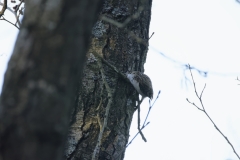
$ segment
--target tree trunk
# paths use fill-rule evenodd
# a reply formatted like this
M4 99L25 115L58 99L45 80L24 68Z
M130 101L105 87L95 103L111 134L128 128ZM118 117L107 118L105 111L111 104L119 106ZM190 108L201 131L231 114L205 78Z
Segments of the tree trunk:
M66 140L71 110L74 105L74 101L87 51L93 24L97 21L98 12L101 8L103 1L99 0L59 0L55 1L49 0L41 0L35 1L29 0L25 0L26 4L25 15L21 29L17 39L13 54L9 63L7 71L4 78L4 83L0 103L0 160L38 160L63 159L64 147Z
M139 10L139 7L144 7L140 15L136 18L131 20L125 27L121 28L99 19L93 28L91 45L87 55L87 59L84 70L84 76L81 87L79 89L76 101L75 109L72 113L72 117L71 126L68 138L68 146L66 150L66 159L77 159L82 160L97 159L101 160L112 159L116 160L124 158L125 149L129 136L129 131L133 114L136 108L136 102L138 95L132 85L123 79L110 67L101 61L100 55L109 63L113 65L120 71L124 73L128 71L144 71L143 66L145 62L148 49L149 29L149 25L151 13L151 0L135 0L131 1L127 0L105 0L104 6L101 12L101 14L118 22L123 22ZM145 43L140 43L135 40L141 38ZM131 36L133 32L136 36Z

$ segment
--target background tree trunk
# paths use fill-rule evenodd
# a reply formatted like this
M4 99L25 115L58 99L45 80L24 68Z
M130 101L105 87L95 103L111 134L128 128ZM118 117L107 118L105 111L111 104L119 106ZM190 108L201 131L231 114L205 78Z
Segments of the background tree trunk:
M5 75L0 104L0 159L36 160L63 159L64 147L66 139L70 115L78 85L86 54L90 38L91 30L103 3L101 0L58 0L54 1L50 0L40 0L36 1L26 0L26 6L25 15L21 29L17 39L16 45Z
M119 75L106 65L101 63L101 60L96 55L100 55L111 64L115 66L120 71L124 73L128 71L144 71L143 66L145 62L148 49L146 45L138 43L134 37L130 35L130 31L143 40L148 44L149 34L149 28L152 0L135 0L131 1L127 0L105 0L104 7L100 13L118 22L123 22L129 17L136 13L140 6L144 8L139 17L130 21L127 26L121 29L110 23L107 23L99 19L93 28L92 42L89 50L87 54L87 59L84 71L84 76L81 87L79 89L78 96L76 102L75 109L72 114L72 118L70 131L68 139L68 146L66 150L66 159L82 159L80 160L99 159L103 160L110 159L124 159L125 147L128 141L130 126L138 97L137 93L130 83L123 80ZM105 123L107 117L107 123Z

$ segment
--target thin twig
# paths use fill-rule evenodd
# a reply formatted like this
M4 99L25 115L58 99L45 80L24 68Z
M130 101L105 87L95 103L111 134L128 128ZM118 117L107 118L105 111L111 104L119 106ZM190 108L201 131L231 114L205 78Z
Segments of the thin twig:
M135 135L126 146L126 148L132 143L134 139L138 136L139 132L138 131L136 135L135 133ZM146 124L141 127L141 131L142 130L149 124L151 123L149 122L146 123Z
M2 16L2 18L0 20L3 20L11 24L17 28L17 29L21 29L19 27L15 25L11 22L6 19Z
M186 100L191 104L204 113L208 118L214 126L216 129L224 138L231 147L233 151L238 158L239 160L240 158L232 144L229 140L222 132L217 126L209 115L205 109L205 108L202 101L202 95L206 87L206 84L205 84L203 89L199 97L199 95L198 95L194 79L192 74L190 65L189 64L189 68L191 75L194 86L195 93L200 102L202 109L195 104L196 103L190 102L187 98Z
M200 95L200 100L202 97L202 95L206 87L206 82L204 86L204 87Z
M16 18L15 26L17 24L21 25L20 24L19 17L20 16L20 12L19 12Z
M157 97L156 98L152 104L152 105L149 106L149 109L144 121L143 126L142 125L141 130L142 130L151 122L146 122L151 110L155 103L157 99L158 99L161 92L162 91L159 91ZM137 136L140 132L137 132L135 135L126 146L127 148Z
M21 13L20 14L20 10L19 13L16 17L16 19L15 26L18 22L19 27L20 25L19 17ZM22 4L23 1L21 1L17 6L17 7L15 10L16 15L19 9Z
M194 103L190 102L188 98L186 98L187 101L194 106L201 111L202 111L204 110L200 108Z
M158 99L161 92L160 89L156 98L152 104L153 105L149 105L149 109L144 121L143 125L145 125L146 122L150 113L150 112L156 101Z
M149 38L149 41L151 39L154 34L154 31Z
M138 130L142 138L146 143L147 141L143 133L142 132L142 131L140 127L140 106L144 98L143 97L139 103L138 101L138 107L137 105L138 111Z

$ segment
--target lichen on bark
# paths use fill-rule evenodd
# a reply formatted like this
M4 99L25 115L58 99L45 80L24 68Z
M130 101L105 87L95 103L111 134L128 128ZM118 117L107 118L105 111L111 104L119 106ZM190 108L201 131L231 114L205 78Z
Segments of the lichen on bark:
M125 0L121 1L113 0L105 0L103 9L100 15L104 15L116 21L121 22L136 12L139 6L144 6L144 10L140 14L138 18L131 21L123 28L119 28L110 23L105 22L99 18L92 30L92 38L90 48L87 54L87 59L83 74L85 74L76 100L75 111L72 115L72 126L75 126L77 122L79 112L84 112L82 123L79 131L71 127L69 136L73 136L74 142L70 141L74 146L70 154L67 155L66 159L91 159L97 144L100 144L99 152L96 156L96 159L124 159L125 147L128 141L129 135L129 131L133 115L138 97L137 93L130 83L127 82L118 75L114 70L103 63L100 67L98 64L102 61L95 55L97 54L101 56L109 63L115 66L120 72L124 73L135 70L143 72L144 70L143 65L145 62L148 49L147 46L139 43L128 33L132 31L135 35L148 42L149 26L151 11L151 0L139 0L131 1ZM106 117L105 113L110 100L113 101L110 107L107 124L103 133L101 141L99 143L98 140L99 135L103 122ZM104 82L110 87L111 94L109 97L109 92ZM104 71L104 77L102 74L101 69ZM79 139L77 132L81 135Z

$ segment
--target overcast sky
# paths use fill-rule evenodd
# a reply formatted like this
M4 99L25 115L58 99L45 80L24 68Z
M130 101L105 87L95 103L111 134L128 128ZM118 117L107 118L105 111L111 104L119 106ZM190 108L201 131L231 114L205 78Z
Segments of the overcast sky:
M200 92L206 82L206 88L203 94L203 102L208 113L216 124L229 139L238 153L240 155L240 101L239 97L240 93L240 82L236 81L237 76L240 76L240 11L240 4L233 0L173 0L169 1L163 0L153 0L150 34L155 31L155 35L151 38L147 60L145 67L145 73L152 79L154 90L154 97L156 97L156 93L161 90L160 96L153 108L149 117L150 124L142 131L149 142L143 142L140 136L135 139L131 145L127 148L125 160L141 159L162 160L235 160L237 159L230 146L214 127L204 114L186 101L187 98L199 106L199 102L195 95L191 81L186 81L185 76L190 80L189 71L183 69L180 64L189 64L201 70L210 72L207 77L203 77L193 70L194 77L198 91ZM0 86L2 86L4 74L8 60L13 48L18 31L17 29L4 21L0 21ZM130 135L133 136L137 131L137 117L134 117ZM142 107L142 122L148 109L148 101L146 98ZM15 19L12 15L7 13L5 17L11 19ZM170 58L163 57L160 53L164 54ZM170 59L177 61L173 63Z

